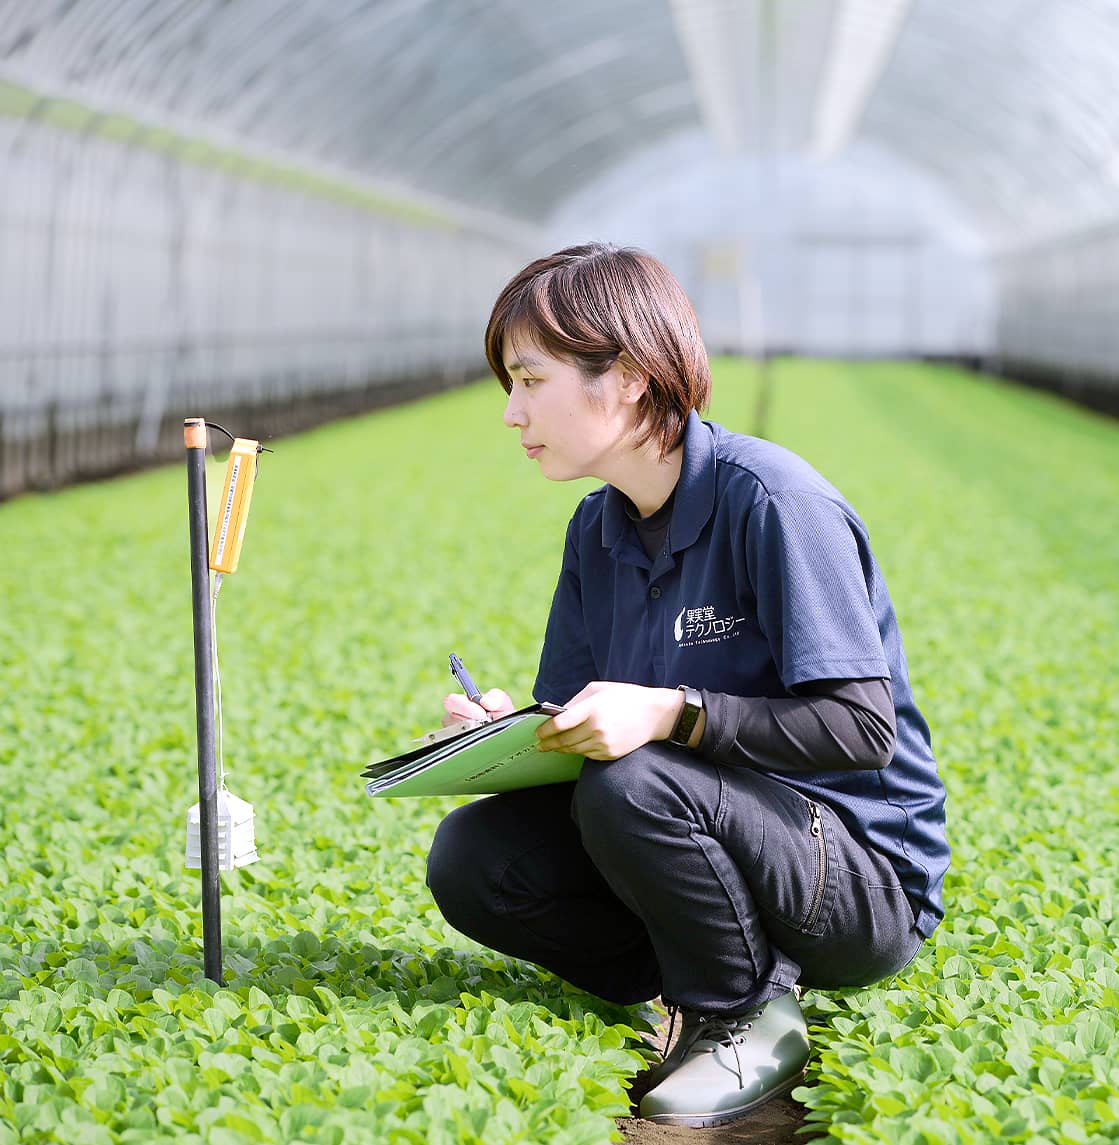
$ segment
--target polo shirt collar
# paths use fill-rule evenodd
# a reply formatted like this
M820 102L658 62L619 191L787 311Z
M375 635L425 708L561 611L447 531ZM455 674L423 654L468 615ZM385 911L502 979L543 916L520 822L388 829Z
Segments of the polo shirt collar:
M669 550L674 553L687 548L695 543L710 517L714 507L716 484L716 463L714 437L712 432L696 411L692 409L685 424L682 466L675 492L675 501L668 532ZM624 494L607 484L602 519L602 545L613 551L631 525L626 515Z

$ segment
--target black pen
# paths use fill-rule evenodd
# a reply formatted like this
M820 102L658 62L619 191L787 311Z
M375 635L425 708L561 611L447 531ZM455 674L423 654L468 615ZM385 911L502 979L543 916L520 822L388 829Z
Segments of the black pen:
M476 704L480 702L482 694L475 684L460 658L452 652L450 656L450 670L470 701Z

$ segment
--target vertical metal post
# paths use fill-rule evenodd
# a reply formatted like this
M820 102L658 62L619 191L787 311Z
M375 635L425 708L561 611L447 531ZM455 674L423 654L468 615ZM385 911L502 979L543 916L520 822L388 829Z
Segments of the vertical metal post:
M205 977L222 985L221 893L217 831L217 794L211 616L205 459L207 442L207 429L203 418L187 418L184 422L188 485L193 610L198 761L204 962Z
M772 224L779 200L776 194L776 152L778 144L778 38L774 0L761 0L757 41L758 51L757 83L758 115L757 121L758 151L757 167L760 209ZM772 319L778 303L787 299L774 299L775 268L783 253L775 261L772 250L766 251L759 240L765 256L760 268L757 304L760 312L759 383L751 434L761 438L767 437L775 383L772 362ZM773 227L775 231L780 235L780 227Z

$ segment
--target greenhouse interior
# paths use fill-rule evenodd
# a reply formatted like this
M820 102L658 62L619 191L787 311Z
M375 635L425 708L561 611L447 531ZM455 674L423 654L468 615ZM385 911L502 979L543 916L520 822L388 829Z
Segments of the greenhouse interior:
M1119 597L1119 0L97 0L0 0L0 761L8 792L0 814L0 1143L458 1145L835 1141L899 1145L1100 1144L1119 1138L1119 688L1115 687ZM741 1053L762 1054L764 999L752 1034L732 1002L688 1003L639 897L590 864L614 905L607 919L571 891L570 925L608 945L620 917L636 919L664 978L638 999L607 996L531 954L557 915L526 916L534 939L512 952L445 911L431 846L482 804L461 793L370 798L362 768L407 753L467 710L443 697L499 689L512 706L589 704L559 690L564 591L574 592L594 664L581 679L672 694L687 713L700 684L736 701L822 707L807 685L883 681L894 753L873 765L878 799L909 828L919 779L941 791L943 914L890 976L815 986L805 956L787 983L808 1048L794 1078L747 1100ZM576 543L615 526L646 543L645 503L598 466L565 469L525 428L560 382L529 390L509 362L514 326L488 361L486 331L523 267L589 243L655 260L689 300L710 365L710 403L688 400L674 457L715 433L718 481L751 480L774 503L764 466L809 465L854 532L884 641L860 671L771 672L775 690L749 693L624 669L623 593ZM811 519L731 560L759 616L720 618L703 596L673 597L686 492L683 477L647 503L663 507L668 635L739 622L771 645L826 639L787 583L786 632L773 636L758 567L816 531ZM706 732L737 712L704 697L692 742L681 714L633 750L656 754L665 738L713 774L757 773ZM721 1062L737 1096L709 1109L675 1083ZM836 545L813 607L845 609ZM218 828L256 833L240 861L216 865ZM229 437L249 442L256 459L241 503ZM845 862L835 835L820 843L817 893ZM565 828L590 851L590 795ZM706 1042L700 1026L718 1011L741 1024ZM627 346L615 344L605 377L624 387ZM587 383L584 357L537 346ZM458 652L480 687L458 686L447 665ZM676 1044L676 1082L649 1073ZM854 802L833 810L823 807L860 837ZM647 582L660 559L650 547L633 557Z

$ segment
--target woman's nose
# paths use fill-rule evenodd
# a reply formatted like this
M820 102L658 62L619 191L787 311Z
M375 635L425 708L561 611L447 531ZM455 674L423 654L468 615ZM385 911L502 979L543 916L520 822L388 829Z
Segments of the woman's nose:
M514 428L525 424L522 412L519 405L515 400L513 394L510 394L505 407L503 415L503 422L507 427Z

